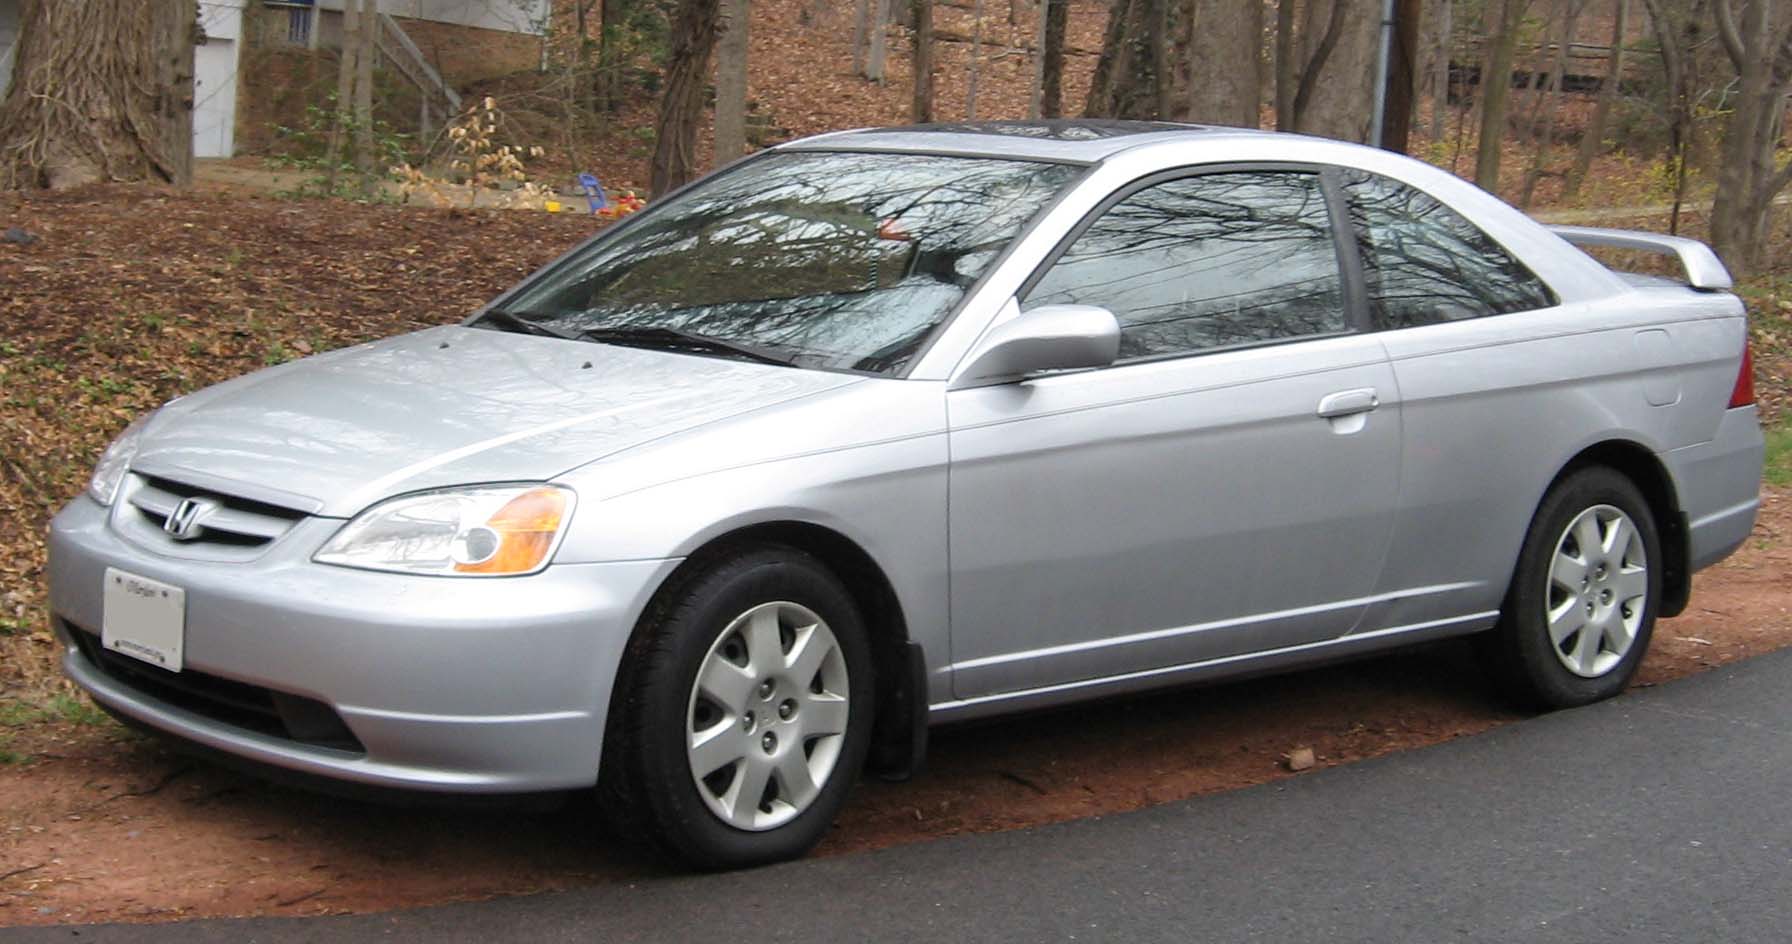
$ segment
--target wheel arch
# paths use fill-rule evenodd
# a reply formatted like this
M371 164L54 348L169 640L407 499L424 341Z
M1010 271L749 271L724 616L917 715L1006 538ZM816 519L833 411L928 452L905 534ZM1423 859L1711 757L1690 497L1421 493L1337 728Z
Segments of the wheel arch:
M1546 495L1561 481L1578 470L1590 466L1606 466L1625 476L1642 492L1654 514L1664 558L1662 565L1663 593L1657 612L1660 617L1674 617L1684 610L1690 596L1689 529L1671 476L1654 452L1634 440L1607 439L1584 448L1564 464L1542 493Z
M836 530L813 522L785 519L743 525L705 539L658 585L631 634L630 651L664 601L718 560L747 549L786 547L806 553L821 562L845 587L861 611L871 641L876 690L876 712L867 770L887 779L906 779L919 771L925 753L927 693L927 677L921 645L911 639L901 601L883 567L859 543ZM612 704L611 717L616 718L619 705Z

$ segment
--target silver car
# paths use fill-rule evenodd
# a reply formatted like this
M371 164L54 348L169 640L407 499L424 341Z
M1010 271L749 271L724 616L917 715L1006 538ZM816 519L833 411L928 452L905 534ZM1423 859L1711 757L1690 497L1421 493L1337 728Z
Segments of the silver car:
M1750 381L1744 312L1720 263L1701 243L1637 233L1547 228L1446 172L1379 150L1305 137L1158 124L1047 123L925 127L827 134L778 147L695 183L570 252L465 321L266 369L173 401L126 430L51 528L50 598L67 674L112 712L185 741L279 768L376 786L491 793L587 788L634 833L685 864L728 868L800 855L819 839L862 770L900 778L920 764L927 725L1329 660L1444 637L1474 635L1509 693L1537 708L1582 704L1620 692L1643 656L1654 621L1686 606L1690 575L1735 550L1755 521L1763 447ZM1600 243L1666 253L1683 278L1617 274L1572 244Z

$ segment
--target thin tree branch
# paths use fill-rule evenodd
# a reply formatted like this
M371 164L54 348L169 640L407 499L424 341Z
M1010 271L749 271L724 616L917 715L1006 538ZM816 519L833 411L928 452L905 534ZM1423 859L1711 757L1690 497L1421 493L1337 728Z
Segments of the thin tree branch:
M1747 57L1731 5L1731 0L1712 0L1719 36L1726 52L1736 70L1740 73L1747 69ZM1755 2L1764 2L1764 0L1755 0Z

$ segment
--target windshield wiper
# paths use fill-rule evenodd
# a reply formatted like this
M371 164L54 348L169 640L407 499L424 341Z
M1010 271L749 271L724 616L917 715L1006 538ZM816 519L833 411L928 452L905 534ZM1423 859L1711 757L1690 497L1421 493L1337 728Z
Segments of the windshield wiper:
M559 338L565 340L576 340L577 336L527 318L516 313L499 309L491 309L486 311L474 325L475 327L490 325L511 332Z
M591 328L578 332L574 337L582 340L661 349L709 352L783 366L792 366L795 360L753 346L663 326L613 326Z

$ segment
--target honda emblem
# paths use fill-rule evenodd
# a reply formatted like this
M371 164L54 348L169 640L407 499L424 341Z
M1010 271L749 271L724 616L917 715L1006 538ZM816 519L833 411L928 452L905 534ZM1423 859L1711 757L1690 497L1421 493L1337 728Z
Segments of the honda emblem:
M175 540L191 540L200 536L204 529L198 526L201 519L209 514L214 508L213 503L199 499L188 498L182 500L168 515L163 525L163 530Z

